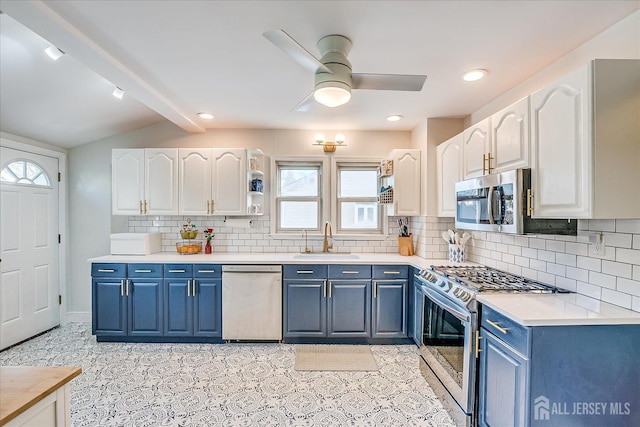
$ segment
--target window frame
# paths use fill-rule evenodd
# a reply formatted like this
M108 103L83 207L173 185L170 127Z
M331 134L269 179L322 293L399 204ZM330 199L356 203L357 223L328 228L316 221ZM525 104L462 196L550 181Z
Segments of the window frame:
M380 165L380 161L365 161L353 159L336 159L332 164L333 167L332 174L335 180L335 191L332 201L335 205L335 215L333 219L334 226L338 234L367 235L365 236L382 235L385 231L383 225L386 219L382 208L377 199L377 190L375 196L367 197L340 197L340 175L343 170L359 170L376 172ZM343 203L370 203L373 202L376 204L378 220L376 228L344 228L341 221L342 217L342 213L341 209ZM376 188L378 184L376 181Z

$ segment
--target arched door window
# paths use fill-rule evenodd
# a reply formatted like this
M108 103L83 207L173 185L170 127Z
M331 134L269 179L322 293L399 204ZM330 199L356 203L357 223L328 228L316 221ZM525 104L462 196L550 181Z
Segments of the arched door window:
M5 183L28 185L40 187L51 187L50 180L45 171L37 164L31 161L22 159L20 160L15 160L4 167L0 173L0 182Z

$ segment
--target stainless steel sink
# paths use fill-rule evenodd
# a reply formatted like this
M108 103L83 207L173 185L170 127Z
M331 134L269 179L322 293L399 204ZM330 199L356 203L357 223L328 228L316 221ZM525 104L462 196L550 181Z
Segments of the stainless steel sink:
M310 260L314 259L335 260L351 260L360 259L359 255L347 253L333 253L330 252L326 253L303 253L297 254L292 257L295 259L306 259Z

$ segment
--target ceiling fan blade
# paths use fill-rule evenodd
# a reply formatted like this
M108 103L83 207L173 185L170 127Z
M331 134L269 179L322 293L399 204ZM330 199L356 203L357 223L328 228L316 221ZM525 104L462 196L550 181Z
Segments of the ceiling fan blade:
M283 51L296 62L304 68L314 73L320 70L327 73L332 73L329 69L288 34L283 30L269 30L263 33L263 36Z
M352 89L388 90L409 91L421 91L427 76L425 75L406 75L384 74L370 74L352 73Z
M309 111L316 103L314 96L314 92L313 91L310 93L292 109L292 111L305 112Z

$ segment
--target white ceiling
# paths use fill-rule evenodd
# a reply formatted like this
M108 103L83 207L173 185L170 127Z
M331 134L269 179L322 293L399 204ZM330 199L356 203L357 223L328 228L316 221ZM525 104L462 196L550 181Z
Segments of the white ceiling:
M169 1L2 1L0 60L1 83L0 130L69 148L167 119L189 132L201 132L208 128L245 128L343 130L411 130L427 117L464 117L639 8L640 1ZM314 78L261 35L268 29L283 29L317 57L317 41L326 34L343 34L354 42L349 58L356 73L423 74L429 75L421 92L356 90L348 104L332 109L318 105L305 114L291 109L312 91ZM467 84L458 78L462 72L473 68L486 68L490 73L486 79ZM68 54L54 63L42 52L51 42ZM110 95L115 84L126 91L124 100L118 100ZM210 122L198 118L196 113L207 110L217 117ZM390 114L403 114L404 120L390 124L384 118Z

